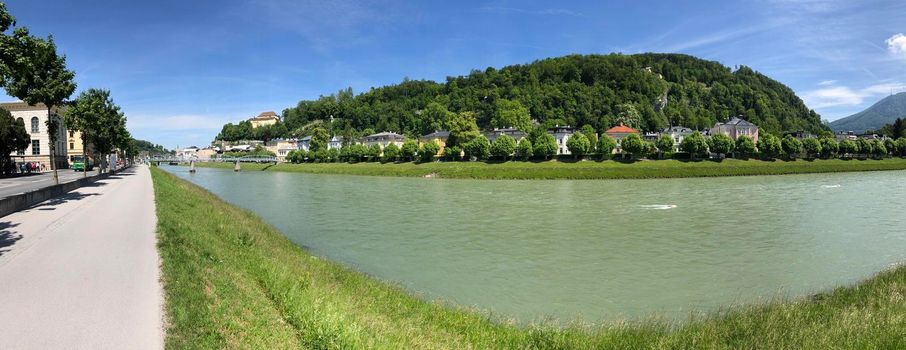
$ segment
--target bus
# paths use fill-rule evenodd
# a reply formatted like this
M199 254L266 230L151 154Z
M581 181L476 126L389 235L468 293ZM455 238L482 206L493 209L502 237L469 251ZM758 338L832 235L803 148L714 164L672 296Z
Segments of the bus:
M76 155L72 157L72 163L71 168L75 171L89 171L93 170L94 165L90 158L88 160L87 165L82 155Z

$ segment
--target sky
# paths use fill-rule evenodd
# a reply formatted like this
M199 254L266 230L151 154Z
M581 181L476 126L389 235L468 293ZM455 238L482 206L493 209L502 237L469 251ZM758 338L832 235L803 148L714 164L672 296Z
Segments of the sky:
M442 81L448 76L466 75L470 70L504 66L570 54L588 54L660 52L685 53L731 66L746 65L791 87L823 119L834 120L862 110L891 93L906 91L906 0L773 0L727 1L593 1L437 1L191 0L124 1L116 0L6 0L9 11L34 34L53 37L75 75L79 90L106 87L127 115L127 125L134 137L171 147L209 144L225 122L237 122L267 110L279 112L303 99L314 99L350 86L357 93L410 78Z

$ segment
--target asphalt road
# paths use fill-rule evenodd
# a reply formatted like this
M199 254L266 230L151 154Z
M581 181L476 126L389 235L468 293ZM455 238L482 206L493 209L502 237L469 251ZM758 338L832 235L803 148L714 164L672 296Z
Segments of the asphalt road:
M147 166L137 166L111 177L78 189L62 197L44 202L35 207L0 218L0 349L160 349L163 345L163 295L159 280L159 259L156 248L156 219L153 189Z
M7 178L0 178L0 199L10 196L39 189L45 187L53 185L53 171L46 171L45 173L22 176ZM68 169L60 169L58 172L61 183L72 181L84 177L83 173ZM96 174L96 171L88 172L88 176Z

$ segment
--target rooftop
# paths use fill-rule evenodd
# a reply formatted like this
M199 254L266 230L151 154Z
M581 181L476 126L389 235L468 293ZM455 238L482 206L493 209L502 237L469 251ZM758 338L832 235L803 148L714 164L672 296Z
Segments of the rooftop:
M264 120L275 119L279 119L278 115L275 112L271 111L267 111L261 113L257 116L251 119L254 120Z
M604 132L607 133L639 133L639 131L635 129L625 126L622 123L619 125L611 128Z

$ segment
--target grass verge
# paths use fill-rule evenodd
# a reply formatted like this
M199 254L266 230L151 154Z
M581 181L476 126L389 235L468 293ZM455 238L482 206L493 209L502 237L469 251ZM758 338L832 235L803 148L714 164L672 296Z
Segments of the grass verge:
M252 213L226 203L209 192L157 168L152 168L167 315L166 348L289 348L348 349L370 348L393 349L499 349L768 348L906 348L906 267L886 271L853 287L843 287L811 298L728 309L678 325L661 322L618 322L595 325L579 324L562 327L542 325L524 327L494 320L477 311L449 307L437 302L424 301L395 286L307 253Z
M599 161L564 162L560 161L487 163L479 162L387 163L334 163L276 164L241 164L243 171L258 170L326 174L421 177L431 174L444 178L501 179L637 179L762 175L893 170L906 170L906 158L889 158L881 160L844 160L838 159L822 160L772 161L727 159L720 161L641 160L635 162ZM198 163L197 166L233 169L234 163Z

